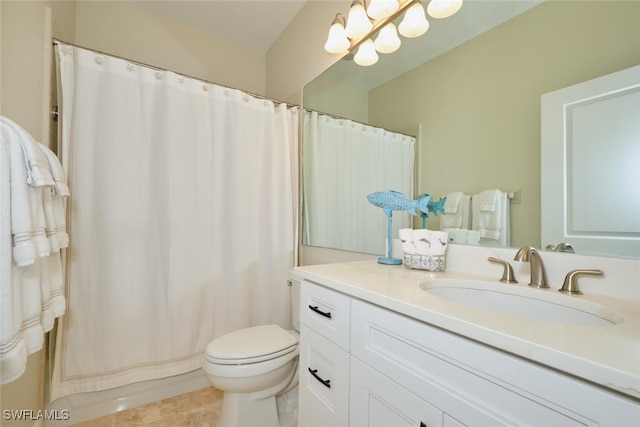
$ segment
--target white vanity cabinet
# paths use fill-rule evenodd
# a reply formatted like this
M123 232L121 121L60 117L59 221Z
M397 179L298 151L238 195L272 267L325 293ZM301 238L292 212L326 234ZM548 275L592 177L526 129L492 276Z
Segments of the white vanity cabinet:
M619 395L600 387L389 310L309 282L302 284L302 309L310 311L302 315L301 341L300 426L413 426L417 427L506 426L608 426L619 427L640 425L640 405L637 400ZM331 388L326 387L307 371L316 368L330 380ZM311 310L309 306L332 312L330 319Z

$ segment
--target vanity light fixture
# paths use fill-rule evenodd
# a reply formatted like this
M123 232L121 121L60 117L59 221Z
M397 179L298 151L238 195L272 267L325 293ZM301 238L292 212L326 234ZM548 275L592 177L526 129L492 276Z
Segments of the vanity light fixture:
M367 13L369 17L375 20L383 19L389 16L394 13L398 9L399 5L398 0L371 0L367 9Z
M369 66L375 64L379 58L377 54L374 42L369 38L364 41L359 47L358 50L353 59L356 64L363 66Z
M404 17L399 26L399 31L401 35L408 38L412 38L420 36L428 30L429 24L426 18L424 8L419 1L410 6L406 12Z
M352 39L357 39L366 35L373 29L373 24L367 15L365 8L365 4L364 0L354 0L348 14L347 23L345 29L346 36Z
M338 13L335 18L330 28L328 37L324 47L327 52L337 54L347 52L351 44L346 35L345 28L345 17L340 13Z
M400 47L401 41L398 35L395 24L392 21L385 26L381 29L376 38L374 44L375 48L378 52L386 54L394 52Z
M462 6L463 0L431 0L427 8L429 15L435 18L439 19L448 17L456 13Z
M368 9L364 0L355 0L351 5L346 21L342 14L338 13L331 26L325 46L327 52L335 54L342 54L359 49L353 59L358 65L367 66L375 64L378 60L377 52L386 54L394 52L400 47L401 43L398 32L404 37L411 38L420 36L428 30L429 26L421 0L369 0ZM430 16L440 19L453 15L461 8L463 0L430 0L427 11ZM404 13L403 18L397 29L393 21ZM374 44L371 38L378 33Z

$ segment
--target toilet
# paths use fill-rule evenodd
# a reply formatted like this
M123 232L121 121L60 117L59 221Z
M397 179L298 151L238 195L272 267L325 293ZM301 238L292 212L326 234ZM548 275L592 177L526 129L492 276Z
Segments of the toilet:
M248 328L232 332L215 339L206 346L203 368L211 384L224 392L221 412L215 427L278 427L289 424L279 419L277 397L294 389L298 382L299 294L300 281L292 278L289 282L294 330L288 331L277 325L265 325ZM296 425L295 420L290 425Z

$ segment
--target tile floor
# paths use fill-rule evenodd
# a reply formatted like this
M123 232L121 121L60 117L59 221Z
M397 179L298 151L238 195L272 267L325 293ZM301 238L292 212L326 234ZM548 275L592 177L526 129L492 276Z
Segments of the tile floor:
M212 387L202 389L138 407L128 409L95 419L76 424L72 427L129 427L142 426L169 427L214 426L221 408L223 392Z

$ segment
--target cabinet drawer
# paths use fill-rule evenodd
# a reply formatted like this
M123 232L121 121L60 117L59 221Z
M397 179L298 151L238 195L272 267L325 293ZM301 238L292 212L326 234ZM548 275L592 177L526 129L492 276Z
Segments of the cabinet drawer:
M301 302L300 313L300 318L301 322L345 350L349 351L350 300L347 296L304 280L301 285L301 293L300 298Z
M346 426L348 419L349 373L349 354L322 336L312 330L304 324L301 325L299 392L301 398L312 411L318 415L325 425Z
M416 427L420 426L437 427L443 427L443 412L404 388L385 376L377 372L352 356L351 365L350 411L350 426L384 427Z

